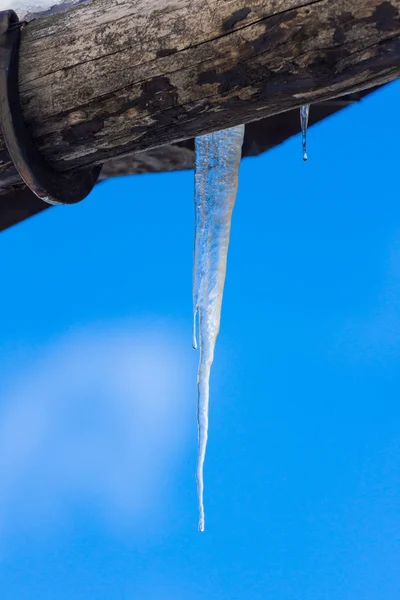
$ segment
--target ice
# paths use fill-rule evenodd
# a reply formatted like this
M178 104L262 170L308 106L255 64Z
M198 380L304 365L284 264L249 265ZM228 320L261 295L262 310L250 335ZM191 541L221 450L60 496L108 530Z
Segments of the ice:
M307 130L309 117L310 105L303 105L300 109L300 115L302 135L303 158L304 161L307 161L308 158L307 153Z
M204 483L203 472L208 433L209 381L216 339L219 331L222 299L225 279L227 256L230 234L232 213L235 202L238 184L238 177L244 133L244 124L235 127L196 137L195 192L195 240L193 282L193 307L194 313L193 346L197 348L196 322L197 316L199 321L199 336L200 354L197 383L198 387L198 405L197 409L198 431L198 455L196 472L199 514L199 531L204 531L205 520L204 509Z
M31 17L38 16L42 13L48 14L62 11L88 0L0 0L0 10L13 9L17 14L20 20Z

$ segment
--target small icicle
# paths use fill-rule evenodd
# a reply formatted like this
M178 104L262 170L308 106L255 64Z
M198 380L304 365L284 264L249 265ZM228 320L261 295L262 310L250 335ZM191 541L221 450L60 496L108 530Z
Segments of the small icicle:
M199 531L204 531L205 522L204 509L204 485L203 472L208 433L209 381L214 354L215 343L219 330L222 299L226 272L226 265L232 214L237 192L239 170L244 132L244 125L201 136L196 138L195 193L195 239L193 281L193 346L197 347L196 332L196 319L199 315L199 334L200 356L197 381L198 389L198 405L197 409L198 431L198 454L196 474L199 512Z
M307 153L307 130L309 117L310 105L303 105L300 109L300 115L302 135L303 158L304 161L307 161L308 158Z
M193 349L195 349L196 350L198 346L197 343L197 326L196 328L197 321L198 309L195 307L194 306L193 313L193 330L192 345Z

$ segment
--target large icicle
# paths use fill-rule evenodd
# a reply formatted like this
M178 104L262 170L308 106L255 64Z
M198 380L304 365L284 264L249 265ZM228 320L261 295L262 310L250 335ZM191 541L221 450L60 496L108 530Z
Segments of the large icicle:
M193 286L193 301L194 317L193 346L197 348L196 321L199 316L199 332L200 354L197 383L198 387L198 455L196 472L199 514L199 531L204 531L205 522L203 496L204 488L203 471L208 433L209 382L215 344L219 330L222 299L226 272L226 265L232 214L238 186L238 176L244 132L243 125L196 137L195 194L195 240Z

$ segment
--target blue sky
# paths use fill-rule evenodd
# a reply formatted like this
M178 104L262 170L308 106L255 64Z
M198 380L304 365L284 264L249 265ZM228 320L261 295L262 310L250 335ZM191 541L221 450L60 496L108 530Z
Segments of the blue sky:
M232 229L221 328L211 380L210 438L205 471L206 533L198 534L195 481L196 435L196 354L191 347L191 285L193 226L193 172L139 176L102 183L80 206L54 208L0 235L2 261L0 403L0 593L3 600L111 600L116 599L173 600L278 598L282 600L385 600L400 597L399 551L400 547L400 374L400 212L398 174L400 123L397 117L400 85L396 83L309 130L307 165L302 162L299 136L261 157L243 161Z

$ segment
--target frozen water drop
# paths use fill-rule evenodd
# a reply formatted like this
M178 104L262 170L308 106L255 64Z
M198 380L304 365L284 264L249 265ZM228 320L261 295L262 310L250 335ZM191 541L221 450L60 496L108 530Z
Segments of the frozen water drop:
M306 162L308 158L307 151L307 133L308 123L309 117L310 105L303 105L300 109L300 116L302 136L303 159Z

